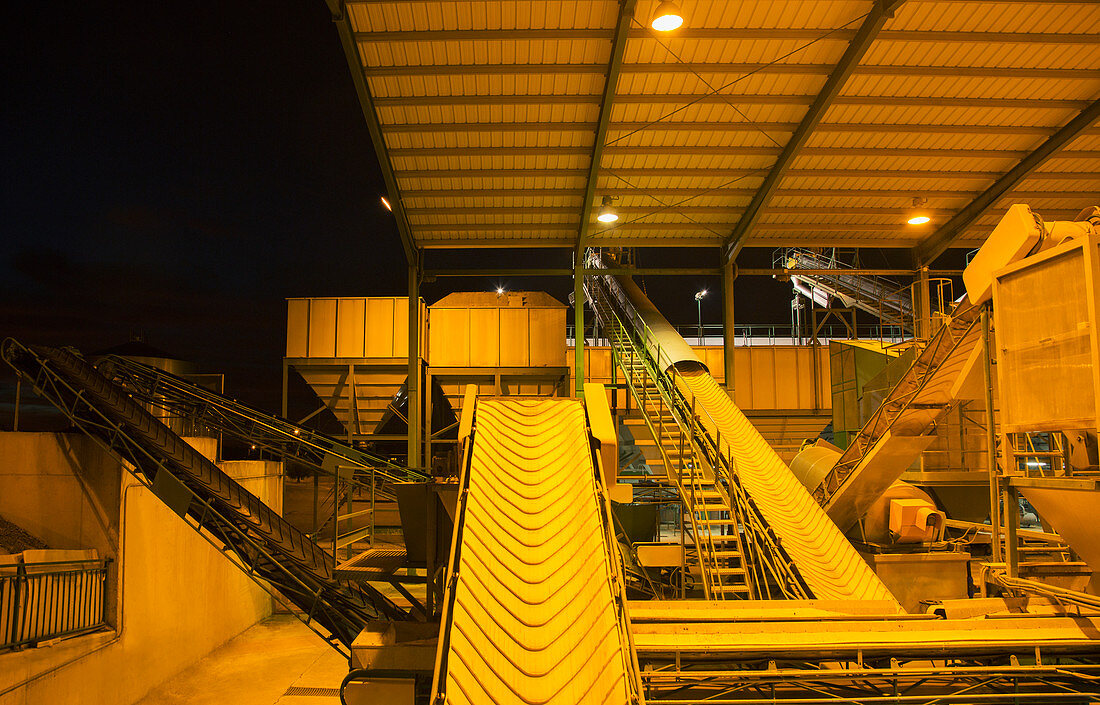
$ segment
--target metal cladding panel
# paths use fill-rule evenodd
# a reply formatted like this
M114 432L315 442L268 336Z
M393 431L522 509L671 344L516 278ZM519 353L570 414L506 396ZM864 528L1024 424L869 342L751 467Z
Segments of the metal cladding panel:
M530 366L530 322L528 309L518 309L506 308L500 310L500 366L510 366L523 367ZM565 340L563 331L561 340Z
M565 365L565 337L566 309L529 309L529 344L530 366L535 367L560 367Z
M394 341L395 335L395 298L371 298L366 300L365 315L365 326L368 333L365 338L364 353L365 357L396 357Z
M469 362L470 366L481 367L494 367L500 364L500 309L488 308L469 309L469 322L470 328L469 341L470 347Z
M1000 5L995 12L987 11L988 5L978 0L968 3L945 0L904 4L899 10L891 27L897 29L932 31L967 31L1043 33L1095 33L1100 27L1100 7L1093 3L1043 3L1023 2Z
M1028 260L993 275L994 313L999 355L997 368L1002 423L1008 432L1031 430L1074 428L1096 428L1096 322L1090 312L1095 311L1095 284L1097 256L1095 242L1085 242L1062 246L1037 260Z
M288 309L287 318L287 336L286 357L308 357L309 305L309 299L288 299L287 304Z
M429 336L430 340L429 355L429 364L439 367L470 367L470 309L446 309L433 307L430 314Z
M365 331L366 299L339 299L337 310L336 357L347 358L356 358L363 357L365 353Z
M336 339L336 321L337 299L310 299L310 310L308 344L308 356L313 357L335 357Z

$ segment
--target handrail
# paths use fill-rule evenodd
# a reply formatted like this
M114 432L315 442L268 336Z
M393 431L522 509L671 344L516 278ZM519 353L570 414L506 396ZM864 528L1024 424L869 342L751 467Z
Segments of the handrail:
M125 358L111 355L103 359L97 366L107 377L115 379L144 402L212 427L223 433L251 442L280 456L293 458L323 472L334 474L333 459L345 464L377 472L383 479L395 482L428 480L428 475L416 469L404 467L317 431L261 411L160 369Z
M591 275L585 279L594 283L594 291L600 293L600 285L606 285L608 297L619 302L619 308L630 320L632 326L626 326L610 305L600 306L605 314L627 333L632 349L640 352L659 391L667 397L668 405L682 429L687 429L689 442L693 445L693 457L705 459L715 476L715 486L726 493L727 506L732 510L736 508L738 516L731 518L731 523L740 522L751 542L754 551L743 553L747 576L750 562L756 567L759 561L767 565L784 595L797 598L809 597L810 590L754 503L742 488L728 444L725 453L721 453L721 439L713 440L701 418L709 420L711 428L720 429L719 425L707 411L688 403L677 380L679 373L674 361L665 354L652 330L630 304L621 290L613 291L612 284L618 289L617 282L607 275ZM590 252L587 267L604 268L598 255ZM585 292L596 306L600 300L585 285ZM768 580L762 579L756 585L768 590Z

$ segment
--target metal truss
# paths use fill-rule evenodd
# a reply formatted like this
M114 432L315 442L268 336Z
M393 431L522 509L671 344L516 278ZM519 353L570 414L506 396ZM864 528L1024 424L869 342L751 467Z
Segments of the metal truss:
M283 604L290 602L305 613L298 617L342 654L368 622L380 618L408 620L410 615L373 587L334 579L331 556L192 448L74 352L41 347L29 348L9 337L0 349L0 357L32 384L34 391L59 409L81 431L121 462L124 468L234 564Z
M1043 654L1037 647L1032 655L1020 656L1010 654L929 660L910 660L886 657L875 660L694 662L642 660L642 675L646 702L679 705L701 703L816 705L824 703L895 703L909 705L940 705L966 703L1093 703L1100 699L1100 666L1094 654Z
M157 368L116 356L109 356L99 363L98 370L124 387L137 399L206 428L247 442L285 459L292 459L328 474L338 475L338 467L351 469L359 474L370 474L386 483L429 480L425 474L363 451L319 432L263 412ZM379 496L392 499L394 494L383 485Z

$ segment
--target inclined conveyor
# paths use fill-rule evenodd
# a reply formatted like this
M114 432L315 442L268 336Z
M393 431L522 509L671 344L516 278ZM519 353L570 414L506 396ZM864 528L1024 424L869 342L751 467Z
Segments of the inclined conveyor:
M347 647L369 621L378 619L407 620L413 617L374 586L335 579L333 557L244 488L157 419L127 392L73 351L39 346L25 346L9 337L3 344L0 355L16 372L31 382L35 391L56 406L80 429L122 462L123 466L167 505L277 599L290 601L304 613L303 620L321 625L329 634L320 634L336 648L339 643Z
M681 410L676 419L701 449L699 457L707 458L732 498L743 492L748 497L746 516L764 524L765 531L777 539L770 555L759 558L769 559L804 584L810 593L801 596L828 599L884 600L900 610L890 592L859 555L839 529L707 371L706 367L628 276L599 275L587 277L586 290L596 312L613 310L617 324L633 328L626 340L636 349L636 355L657 361L655 385L674 398L668 407ZM599 257L592 253L588 259L592 266L603 267ZM617 364L624 365L624 353L617 350ZM728 476L723 477L722 468L728 468Z
M622 580L605 489L598 476L585 411L579 400L515 398L477 399L476 409L462 408L464 424L473 414L472 432L467 440L435 675L432 703L636 703L641 701L637 664L629 634Z

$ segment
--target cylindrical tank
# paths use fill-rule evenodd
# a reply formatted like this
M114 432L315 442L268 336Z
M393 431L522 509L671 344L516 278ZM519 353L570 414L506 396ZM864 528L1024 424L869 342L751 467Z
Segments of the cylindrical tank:
M795 476L806 488L812 492L840 458L842 454L840 450L831 444L824 444L820 442L805 447L793 458L790 464L790 469Z

